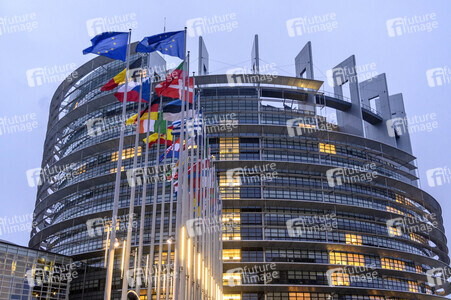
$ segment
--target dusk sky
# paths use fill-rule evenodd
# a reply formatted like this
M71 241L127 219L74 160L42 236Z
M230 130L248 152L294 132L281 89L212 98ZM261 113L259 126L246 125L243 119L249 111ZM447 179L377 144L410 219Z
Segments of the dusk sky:
M198 33L202 32L210 57L210 74L220 74L237 67L250 68L250 57L254 34L259 34L262 73L276 73L280 75L295 76L294 58L308 41L312 42L315 79L324 81L322 91L332 91L327 80L327 71L354 54L363 79L371 75L386 73L390 94L403 93L405 107L409 120L417 125L418 130L411 133L413 151L417 159L421 187L441 203L447 235L451 234L451 181L450 136L451 120L449 116L451 84L450 1L393 1L389 0L367 1L236 1L181 1L130 1L12 1L0 0L0 70L2 103L0 117L0 136L1 164L0 187L2 191L0 215L0 239L23 245L28 245L31 216L36 202L36 187L30 187L26 175L27 170L39 168L41 164L50 101L61 80L43 81L36 78L34 69L41 68L48 74L56 73L55 78L62 78L95 56L82 54L82 50L91 45L90 38L101 29L123 31L132 28L132 41L138 41L144 37L162 32L166 21L166 31L174 31L189 27L188 48L192 53L191 64L197 67ZM436 168L447 169L449 179L437 184L428 184L427 171ZM299 22L291 20L303 17L307 24L300 29ZM21 230L11 233L11 224L20 224ZM22 130L14 132L11 124L19 124ZM204 18L206 26L200 27L198 18ZM219 24L215 33L210 23ZM399 18L403 18L405 26L399 26Z

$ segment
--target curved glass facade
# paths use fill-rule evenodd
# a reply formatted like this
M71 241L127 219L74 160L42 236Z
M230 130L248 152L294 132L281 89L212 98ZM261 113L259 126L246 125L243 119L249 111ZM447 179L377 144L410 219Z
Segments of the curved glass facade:
M225 299L325 299L433 299L439 292L428 281L428 270L447 267L449 261L439 205L433 198L416 187L413 157L398 149L370 140L340 132L340 123L329 131L315 130L303 135L292 135L286 123L294 119L303 119L296 126L313 129L322 124L329 124L327 119L318 115L314 106L300 104L306 97L306 90L274 85L226 86L227 82L199 86L201 107L208 126L207 130L212 154L215 158L223 204L223 247ZM120 119L121 107L111 92L101 92L99 88L124 68L123 62L108 62L97 58L80 68L81 80L59 86L52 101L42 166L48 172L38 190L35 212L36 227L31 235L30 246L70 256L85 265L84 281L71 284L71 299L103 299L105 268L104 261L108 230L90 232L86 221L97 218L108 219L111 215L120 127L125 121ZM128 213L130 190L124 171L132 168L134 126L125 127L125 140L118 215L123 216ZM144 233L144 257L149 254L151 214L153 203L153 184L149 184L145 202L141 196L141 189L137 189L135 208L138 214L143 203L147 206ZM342 182L329 176L328 169L357 170L373 176L349 182ZM160 215L158 211L155 241L175 235L175 227L169 234L169 190L167 190L164 237L159 236ZM121 249L116 254L113 288L117 299L121 284ZM132 254L137 245L139 226L133 228ZM128 103L127 117L137 112L137 103ZM144 164L144 147L138 149L138 167ZM119 223L118 240L124 240L126 232ZM155 163L156 149L151 148L149 159ZM96 131L91 127L95 118L100 118ZM399 222L411 225L409 230L400 227ZM168 259L167 249L163 249L163 261ZM162 202L160 194L155 202Z

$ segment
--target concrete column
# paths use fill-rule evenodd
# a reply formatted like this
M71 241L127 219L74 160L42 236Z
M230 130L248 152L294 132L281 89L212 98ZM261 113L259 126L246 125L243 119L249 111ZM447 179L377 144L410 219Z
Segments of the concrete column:
M206 46L202 37L203 36L199 36L199 47L198 66L198 75L208 75L209 71L209 55Z
M376 109L378 114L383 120L382 122L374 125L365 122L365 129L366 137L392 146L396 147L396 142L395 137L389 136L386 124L392 117L390 107L388 90L385 73L382 73L359 84L362 101L363 104L370 107L370 100L374 99Z
M295 65L296 77L301 78L310 79L314 79L313 65L312 54L312 48L310 40L302 49L299 53L295 58ZM307 104L316 104L315 96L309 94L307 98Z
M328 78L334 89L334 93L338 99L343 99L343 85L347 83L349 84L350 96L352 105L350 109L346 111L336 111L338 124L340 131L359 136L364 136L363 121L360 99L358 77L356 73L356 67L355 56L354 54L327 72Z

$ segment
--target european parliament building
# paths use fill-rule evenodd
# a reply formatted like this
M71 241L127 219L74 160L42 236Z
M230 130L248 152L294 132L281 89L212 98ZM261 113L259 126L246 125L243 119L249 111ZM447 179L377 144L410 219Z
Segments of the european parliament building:
M206 122L210 148L218 174L223 208L223 248L224 300L302 300L350 299L360 300L443 299L449 292L449 260L440 205L433 197L419 188L416 163L411 147L402 94L389 94L385 73L359 82L354 55L328 71L334 93L321 92L323 81L314 79L312 45L308 42L295 58L295 73L292 77L261 73L257 35L251 53L251 74L244 74L243 69L230 70L225 74L209 74L209 58L203 39L199 37L199 58L195 83ZM115 91L101 92L100 88L124 68L125 63L98 56L78 68L76 79L63 81L52 98L42 163L43 169L64 171L46 176L38 189L35 211L35 227L28 246L72 257L83 266L80 278L71 282L70 299L103 299L106 273L105 258L111 218L120 126L121 103L113 96ZM126 126L118 215L128 215L130 189L125 172L132 167L135 126ZM149 258L151 213L153 205L157 205L159 218L161 196L154 200L150 184L146 199L137 191L135 215L139 216L142 206L146 207L143 257L156 263L158 256ZM123 272L121 248L127 232L119 227L113 282L113 297L119 299ZM169 233L169 206L166 206L164 236L155 235L156 248L160 239L166 240L175 235L175 228ZM138 244L139 224L133 228L132 257ZM90 220L104 221L100 230L89 228ZM138 103L127 103L127 116L136 112ZM96 117L102 120L101 128L94 130L89 126ZM172 254L164 244L162 260L163 265ZM138 162L142 167L144 146L138 150ZM152 146L149 161L155 163L156 149ZM164 63L161 57L153 59L151 65ZM139 57L132 46L132 61ZM143 286L140 299L148 299ZM183 295L171 295L171 299L184 299Z

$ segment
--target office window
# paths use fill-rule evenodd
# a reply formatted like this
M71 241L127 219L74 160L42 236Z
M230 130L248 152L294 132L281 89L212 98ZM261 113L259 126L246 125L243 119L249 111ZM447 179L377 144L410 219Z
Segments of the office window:
M135 148L133 146L132 148L126 149L122 151L122 160L134 157ZM118 160L118 151L111 153L111 161L113 162ZM137 156L141 156L141 147L138 147Z
M241 259L241 249L223 249L223 260L226 261L240 261Z
M239 138L221 138L220 141L220 147L219 152L220 156L219 160L239 160Z
M334 272L331 276L333 286L350 286L349 274Z
M331 264L348 265L359 266L363 266L365 265L364 256L360 254L349 253L341 252L336 252L334 251L329 253L330 263Z
M388 258L381 258L381 266L383 269L387 269L404 271L406 270L406 266L404 261Z
M362 236L358 235L350 234L346 234L346 244L357 245L362 245Z
M319 151L321 152L333 154L336 154L336 150L335 145L323 143L319 143Z

